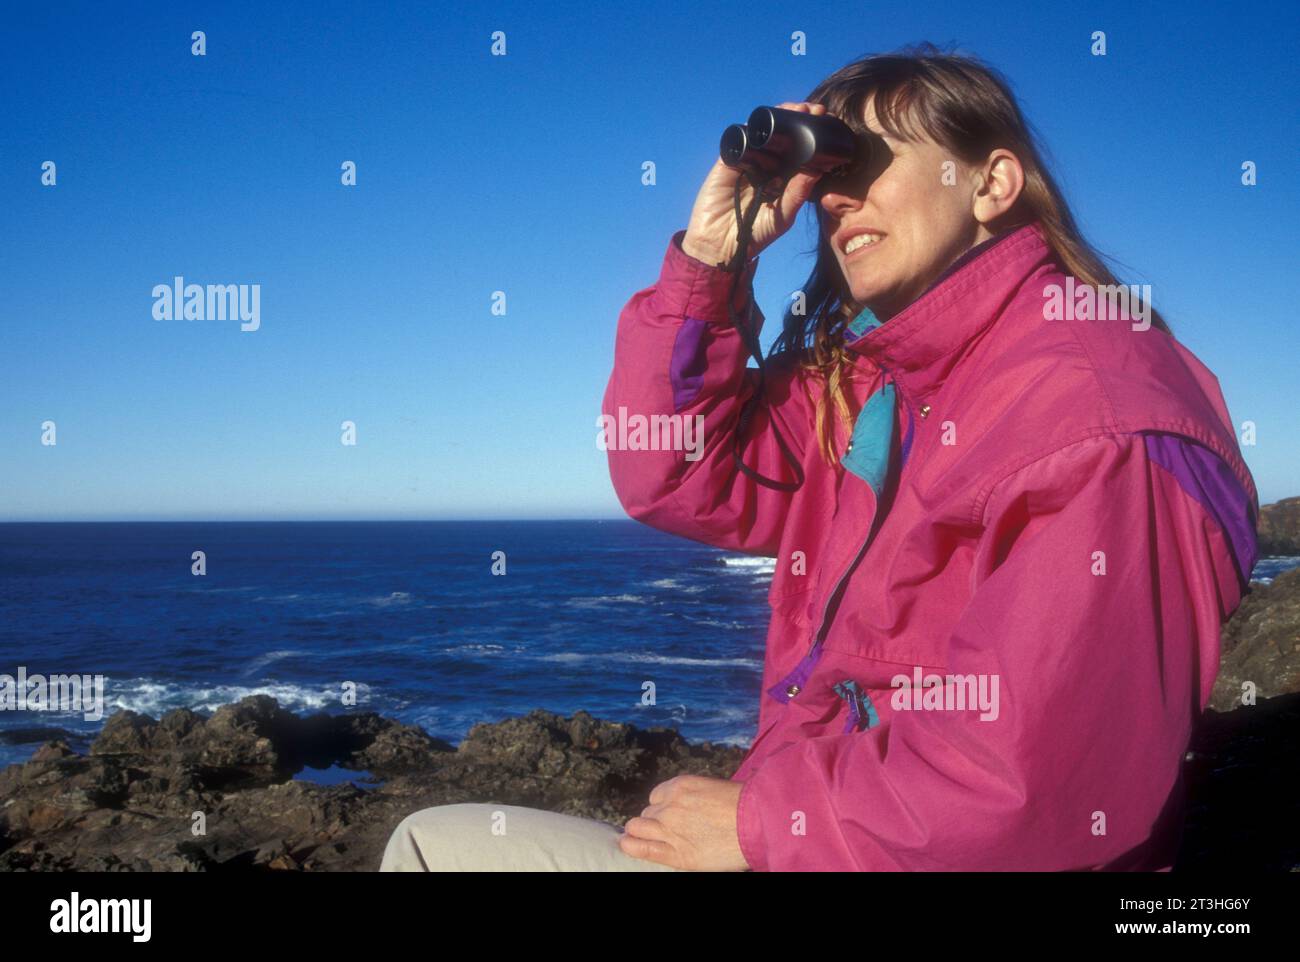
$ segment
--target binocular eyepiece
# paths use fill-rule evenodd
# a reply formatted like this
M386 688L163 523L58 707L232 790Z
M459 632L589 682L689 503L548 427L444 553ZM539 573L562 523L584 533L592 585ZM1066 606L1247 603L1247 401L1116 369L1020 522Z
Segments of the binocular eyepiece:
M726 128L720 140L720 158L727 166L750 173L754 179L769 179L762 193L768 197L780 196L788 179L798 172L829 174L863 161L869 148L846 123L828 114L818 115L776 107L760 106L751 113L746 124L733 124Z

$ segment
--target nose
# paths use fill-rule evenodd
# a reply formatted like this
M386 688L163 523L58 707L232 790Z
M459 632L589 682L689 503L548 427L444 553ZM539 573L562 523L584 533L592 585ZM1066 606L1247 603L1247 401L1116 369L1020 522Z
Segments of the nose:
M820 219L824 227L827 240L832 242L835 234L843 224L846 217L860 210L864 203L862 199L836 189L830 189L817 201L823 214Z
M846 177L822 176L815 186L815 199L822 210L833 217L839 218L848 212L860 209L865 202L872 181L860 176L850 178Z
M841 185L829 184L820 194L818 201L823 210L835 217L840 217L845 213L858 209L862 206L863 198L855 195Z

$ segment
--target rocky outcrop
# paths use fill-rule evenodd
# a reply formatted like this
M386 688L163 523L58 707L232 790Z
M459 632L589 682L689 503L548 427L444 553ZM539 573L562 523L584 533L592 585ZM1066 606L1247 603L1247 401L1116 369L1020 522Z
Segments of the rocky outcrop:
M640 812L653 785L682 772L729 778L744 754L740 749L685 742L676 732L600 721L581 711L568 719L545 711L473 728L458 748L432 738L420 730L374 714L297 717L266 696L252 696L204 718L187 710L171 711L158 720L127 711L111 716L85 756L74 752L64 740L46 741L30 760L0 773L0 870L120 870L205 871L250 869L328 871L377 869L389 834L407 814L428 806L470 801L523 805L605 820L618 825ZM293 778L305 768L352 770L358 780L327 786Z
M1293 556L1300 555L1300 495L1261 506L1258 527L1260 557L1270 555L1280 555Z
M1280 574L1268 585L1254 584L1222 632L1220 670L1213 690L1210 707L1221 712L1239 707L1248 681L1253 687L1257 699L1300 691L1300 567Z

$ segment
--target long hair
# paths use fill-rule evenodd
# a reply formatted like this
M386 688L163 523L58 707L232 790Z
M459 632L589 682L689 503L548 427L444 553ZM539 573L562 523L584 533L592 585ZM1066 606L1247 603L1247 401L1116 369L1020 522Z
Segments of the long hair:
M993 227L997 233L1037 221L1058 260L1079 282L1099 286L1119 283L1100 255L1083 237L1045 162L1032 129L1024 118L1006 79L974 57L941 51L929 43L890 54L866 56L842 67L819 84L804 100L821 104L861 136L872 136L862 117L869 97L880 128L898 140L916 140L926 136L966 164L977 164L996 148L1008 149L1019 159L1025 174L1024 188L1010 211ZM827 236L825 211L814 201L818 232L817 261L803 289L805 313L794 314L795 304L787 308L782 329L769 354L795 353L800 367L816 374L808 380L820 385L820 396L814 398L818 446L830 465L838 463L831 409L838 413L846 437L852 426L846 386L854 370L845 347L847 325L865 306L855 303ZM1152 308L1151 325L1168 334L1172 333L1163 318Z

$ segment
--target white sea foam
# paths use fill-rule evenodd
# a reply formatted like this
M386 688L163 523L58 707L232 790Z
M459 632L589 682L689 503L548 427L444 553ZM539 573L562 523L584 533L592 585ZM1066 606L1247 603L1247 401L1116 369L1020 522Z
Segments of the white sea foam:
M747 626L735 621L721 621L716 619L696 617L687 614L683 616L693 623L710 627L714 627L730 629L743 629Z
M677 579L673 578L663 578L648 583L648 586L660 590L670 590L674 592L689 594L697 594L702 592L706 589L700 586L684 585Z
M569 599L565 604L570 607L585 608L591 608L609 604L640 604L648 601L643 595L621 594L619 595L612 595L589 597L577 597Z
M720 705L702 710L698 709L688 711L682 704L667 710L671 721L681 726L687 726L694 732L704 731L711 734L690 734L686 736L693 742L709 741L716 745L731 746L746 748L751 744L756 720L756 706L746 701L744 705L732 706ZM634 711L647 713L663 710L663 706L649 706L637 701L631 705ZM638 720L637 724L645 725L655 723L648 720ZM719 728L731 733L721 735L715 734Z
M162 682L147 678L114 679L110 676L107 681L106 706L107 711L130 710L156 717L174 708L187 708L193 710L214 711L223 705L236 702L249 695L265 694L275 698L281 707L289 711L318 710L340 704L340 690L334 687L313 687L288 683L269 683L261 685L208 685L174 682ZM366 702L371 689L365 683L357 683L358 702Z
M1251 582L1255 584L1268 585L1273 583L1275 577L1287 571L1300 566L1300 556L1266 556L1258 559L1252 575Z
M716 723L739 723L752 725L756 723L756 715L757 705L746 701L743 706L716 705L703 712L700 717Z
M725 556L721 559L726 567L740 569L744 572L758 575L775 574L776 558L745 556Z
M369 599L370 603L376 606L385 607L409 604L413 598L408 592L392 592L388 596Z
M445 647L441 650L446 653L473 653L495 655L500 653L505 650L503 646L495 644L486 644L474 643Z

